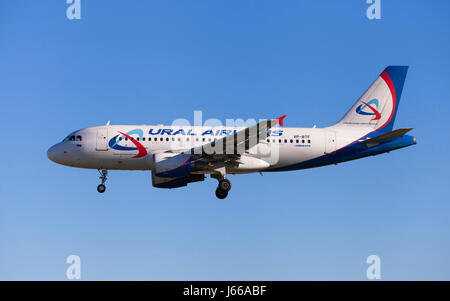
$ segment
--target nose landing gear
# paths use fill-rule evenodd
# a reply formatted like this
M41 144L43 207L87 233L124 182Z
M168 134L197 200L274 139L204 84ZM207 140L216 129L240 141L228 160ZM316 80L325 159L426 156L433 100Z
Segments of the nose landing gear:
M99 184L97 187L97 191L100 193L104 193L106 189L106 186L103 184Z
M101 180L101 185L100 183L97 187L97 191L100 193L104 193L106 189L106 186L103 184L105 183L107 179L107 175L108 171L105 169L100 170L100 169L98 170L101 176L99 177Z

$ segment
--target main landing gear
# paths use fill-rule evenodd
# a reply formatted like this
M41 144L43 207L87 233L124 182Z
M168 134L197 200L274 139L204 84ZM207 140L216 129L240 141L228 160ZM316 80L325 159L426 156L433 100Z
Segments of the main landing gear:
M107 175L108 171L105 169L100 170L100 169L98 170L101 176L99 177L101 180L101 185L100 183L97 187L97 191L100 193L104 193L106 189L106 186L103 184L105 183L107 179Z
M222 167L216 168L214 173L211 173L211 177L217 179L218 181L218 186L216 190L216 194L217 198L222 199L226 198L231 188L231 182L227 179L225 178L226 174L226 170L225 166L220 166Z
M219 180L218 186L216 190L216 194L217 198L222 199L226 198L231 188L231 183L228 179L224 178L223 178Z

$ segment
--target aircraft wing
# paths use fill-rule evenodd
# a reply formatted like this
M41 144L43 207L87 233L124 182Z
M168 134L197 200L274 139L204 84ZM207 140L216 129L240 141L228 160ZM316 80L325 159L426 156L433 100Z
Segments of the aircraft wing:
M275 119L262 121L255 125L242 130L233 134L207 144L192 148L188 152L193 155L199 155L202 157L208 157L212 156L219 160L222 157L238 157L246 152L251 148L269 137L268 130L279 123L283 127L283 119L287 116L285 115Z

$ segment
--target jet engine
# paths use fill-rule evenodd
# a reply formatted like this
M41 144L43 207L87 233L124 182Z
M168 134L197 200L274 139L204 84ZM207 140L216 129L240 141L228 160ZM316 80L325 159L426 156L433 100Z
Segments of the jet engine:
M204 181L205 177L203 174L197 174L178 177L160 177L155 175L155 172L152 172L152 183L153 187L160 188L176 188L180 187L187 186L188 183L200 181Z
M153 155L155 175L159 177L170 178L180 177L189 175L191 172L191 155L187 154L167 152L157 153Z

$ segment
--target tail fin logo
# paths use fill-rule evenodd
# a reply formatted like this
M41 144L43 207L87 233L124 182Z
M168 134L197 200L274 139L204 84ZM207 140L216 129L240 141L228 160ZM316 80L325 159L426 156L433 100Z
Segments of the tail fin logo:
M378 120L381 118L381 114L378 110L379 103L378 99L373 99L368 102L360 101L364 104L359 105L356 109L356 113L360 114L361 115L372 115L375 117L371 120Z

